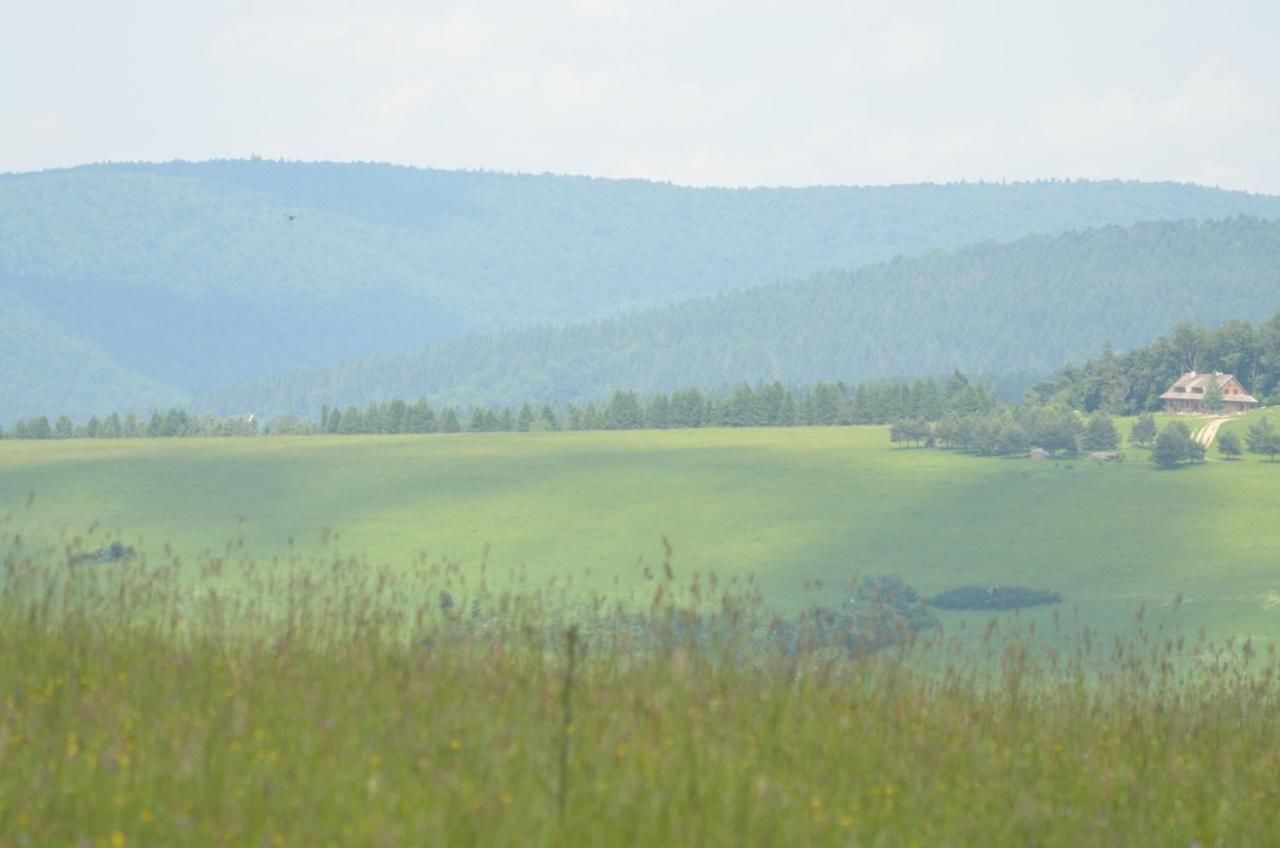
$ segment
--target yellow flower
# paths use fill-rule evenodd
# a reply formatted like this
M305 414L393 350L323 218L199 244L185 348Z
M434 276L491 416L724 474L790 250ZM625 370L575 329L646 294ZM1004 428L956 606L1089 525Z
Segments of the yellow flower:
M116 831L111 834L110 841L112 848L126 848L127 844L127 840L124 834L120 831Z

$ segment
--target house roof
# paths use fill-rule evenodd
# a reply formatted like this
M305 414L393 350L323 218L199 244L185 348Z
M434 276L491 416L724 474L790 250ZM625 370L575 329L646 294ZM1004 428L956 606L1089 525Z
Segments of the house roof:
M1233 375L1219 372L1209 373L1199 373L1193 371L1185 373L1164 393L1158 399L1163 400L1203 400L1205 392L1213 381L1223 392L1223 402L1248 403L1259 403L1254 397L1248 394L1228 394L1225 390L1230 383L1234 382L1239 386Z

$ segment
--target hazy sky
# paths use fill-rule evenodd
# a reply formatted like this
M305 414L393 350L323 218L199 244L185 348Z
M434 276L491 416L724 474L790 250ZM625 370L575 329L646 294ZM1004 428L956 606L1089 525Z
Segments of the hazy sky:
M686 184L846 184L1085 177L1188 181L1280 194L1280 1L1175 2L980 0L942 3L713 0L525 0L521 2L225 2L0 0L0 170L28 170L95 161L230 157L387 161L424 166L642 177Z

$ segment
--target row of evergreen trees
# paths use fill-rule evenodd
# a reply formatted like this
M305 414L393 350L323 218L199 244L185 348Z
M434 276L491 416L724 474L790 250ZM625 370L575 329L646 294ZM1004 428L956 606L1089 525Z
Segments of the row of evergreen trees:
M52 424L44 417L17 422L8 434L0 430L0 438L114 438L257 435L262 434L387 434L561 430L610 430L727 427L881 424L900 419L936 420L948 414L969 415L993 411L999 403L989 387L971 382L957 371L941 385L933 379L858 384L821 382L796 392L777 382L754 387L744 384L727 394L714 395L695 388L643 396L633 391L615 390L607 402L597 403L508 407L436 408L424 397L410 403L402 399L342 409L324 407L317 421L305 421L286 415L261 428L254 416L199 418L177 408L147 418L116 414L75 425L65 414Z
M0 428L0 438L21 439L122 438L144 438L218 436L258 436L261 430L257 419L252 415L221 418L213 416L198 417L178 408L172 408L165 412L154 411L149 418L141 418L133 412L122 415L114 412L102 418L96 416L78 424L65 414L52 421L45 415L17 421L8 432Z

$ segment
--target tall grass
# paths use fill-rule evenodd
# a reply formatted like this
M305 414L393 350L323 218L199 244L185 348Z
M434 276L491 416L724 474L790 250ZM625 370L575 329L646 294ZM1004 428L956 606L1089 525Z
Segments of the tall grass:
M670 569L653 569L654 600L640 613L549 587L468 585L458 569L424 562L391 570L339 558L256 563L248 557L70 566L58 551L32 552L4 537L0 629L0 845L811 845L1164 845L1269 844L1280 834L1280 733L1275 652L1244 643L1221 645L1150 627L1103 645L1086 631L1069 652L1044 649L1008 615L967 637L936 632L871 654L814 643L809 650L765 650L756 636L772 624L748 587L677 581ZM713 640L692 638L687 623L699 615L724 623Z

